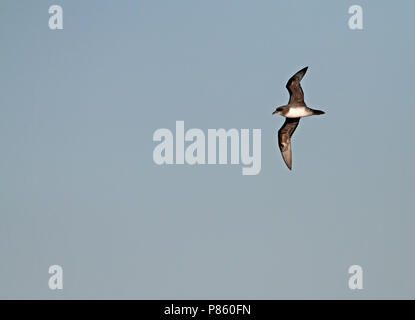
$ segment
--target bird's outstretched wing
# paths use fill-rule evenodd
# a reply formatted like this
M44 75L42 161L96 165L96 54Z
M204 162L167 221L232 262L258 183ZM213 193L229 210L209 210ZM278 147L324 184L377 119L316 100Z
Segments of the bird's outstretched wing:
M288 81L286 85L286 87L288 90L290 95L289 104L304 104L304 94L300 84L301 79L302 79L306 72L308 68L309 67L305 67L292 76Z
M286 119L282 127L279 129L278 134L278 142L281 153L284 160L287 166L291 171L292 167L292 155L290 139L295 130L299 124L300 118L286 118Z

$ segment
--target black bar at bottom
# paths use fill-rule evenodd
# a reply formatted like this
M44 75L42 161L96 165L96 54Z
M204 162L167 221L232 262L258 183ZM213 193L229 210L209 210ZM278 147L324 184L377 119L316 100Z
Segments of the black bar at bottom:
M128 317L128 319L274 319L299 316L309 316L314 315L321 316L325 315L335 319L341 316L349 316L353 318L364 315L372 317L376 314L384 316L397 316L401 311L411 314L415 303L409 300L285 300L17 300L0 300L0 309L4 315L7 308L13 316L22 313L37 314L43 318L75 317L89 315L96 317L101 315L105 316Z

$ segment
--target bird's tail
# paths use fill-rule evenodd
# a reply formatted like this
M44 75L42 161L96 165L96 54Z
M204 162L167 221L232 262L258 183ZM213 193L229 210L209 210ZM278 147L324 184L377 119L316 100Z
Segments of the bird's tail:
M321 110L318 110L312 109L313 113L313 115L320 115L325 114L325 112Z

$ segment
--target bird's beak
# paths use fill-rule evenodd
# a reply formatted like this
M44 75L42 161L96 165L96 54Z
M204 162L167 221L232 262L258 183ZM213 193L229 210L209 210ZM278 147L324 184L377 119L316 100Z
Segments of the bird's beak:
M277 113L277 111L276 109L274 112L271 113L273 114Z

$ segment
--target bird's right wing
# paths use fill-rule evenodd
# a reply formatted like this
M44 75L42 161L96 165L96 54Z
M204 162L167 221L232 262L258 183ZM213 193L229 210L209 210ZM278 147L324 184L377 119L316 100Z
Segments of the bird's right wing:
M286 120L281 128L279 129L278 134L278 141L280 150L283 158L287 166L291 171L292 167L292 155L290 139L295 130L299 124L300 118L286 118Z
M286 85L287 90L288 89L290 96L289 103L287 104L304 104L304 94L300 84L301 79L303 78L308 68L307 66L292 76L288 81Z

